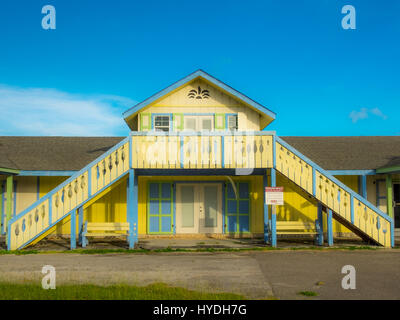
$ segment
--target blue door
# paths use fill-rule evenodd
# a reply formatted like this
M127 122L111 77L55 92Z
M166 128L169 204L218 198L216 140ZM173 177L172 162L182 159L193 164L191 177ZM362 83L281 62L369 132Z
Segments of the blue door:
M173 183L149 183L148 194L148 206L147 210L148 224L148 234L171 234L173 231Z
M226 219L225 223L226 229L224 230L228 233L237 233L250 232L250 202L249 183L245 182L236 182L235 185L236 189L236 193L231 183L226 184Z

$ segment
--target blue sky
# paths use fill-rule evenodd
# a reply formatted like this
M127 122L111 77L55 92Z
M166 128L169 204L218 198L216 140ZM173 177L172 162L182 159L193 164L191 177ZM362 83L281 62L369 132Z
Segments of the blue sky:
M175 81L200 68L245 94L277 113L277 118L268 128L283 136L288 135L330 136L335 135L400 135L400 1L342 1L338 0L264 1L130 1L54 0L38 1L1 0L0 8L0 135L126 135L129 131L122 119L122 112ZM356 30L344 30L341 26L342 17L341 8L348 3L356 8ZM42 7L49 4L56 8L56 30L45 30L41 28Z

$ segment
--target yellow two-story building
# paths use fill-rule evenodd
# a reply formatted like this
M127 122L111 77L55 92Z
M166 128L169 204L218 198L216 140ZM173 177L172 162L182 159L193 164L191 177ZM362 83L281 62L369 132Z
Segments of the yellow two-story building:
M371 144L383 145L379 137L334 137L330 138L280 137L266 128L276 117L275 113L201 70L193 73L126 111L123 116L131 131L128 137L71 138L63 137L0 137L0 171L2 175L2 233L6 235L8 249L20 249L33 244L52 234L68 234L71 238L71 248L75 248L77 242L85 246L90 236L126 235L131 248L140 237L167 236L259 237L275 247L279 235L313 235L321 246L325 241L332 246L334 236L356 235L373 243L388 247L394 246L395 222L400 222L396 200L400 204L399 187L396 183L398 164L387 163L384 153L367 155L370 160L360 164L360 152L367 154ZM284 188L284 203L279 206L266 203L265 187L280 186ZM360 151L351 159L351 149ZM342 153L340 148L349 148L349 154ZM385 137L397 141L398 137Z

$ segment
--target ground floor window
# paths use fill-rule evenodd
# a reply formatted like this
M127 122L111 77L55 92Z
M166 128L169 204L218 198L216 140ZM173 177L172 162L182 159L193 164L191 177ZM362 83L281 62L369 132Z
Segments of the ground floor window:
M173 233L173 183L149 183L148 193L149 197L148 204L148 233Z
M249 216L250 208L249 183L241 182L235 182L235 188L229 182L226 186L226 211L225 220L226 232L236 232L234 233L249 232L250 230L249 226L250 222Z

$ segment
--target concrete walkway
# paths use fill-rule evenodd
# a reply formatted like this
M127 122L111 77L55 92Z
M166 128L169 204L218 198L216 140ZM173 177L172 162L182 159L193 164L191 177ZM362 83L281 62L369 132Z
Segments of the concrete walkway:
M313 250L252 251L234 253L230 252L206 253L164 253L142 254L106 254L102 255L82 254L52 254L6 255L0 256L0 281L23 282L27 281L40 283L43 276L40 271L44 265L52 265L56 268L57 284L68 283L91 283L103 285L122 283L145 285L156 282L163 282L168 284L197 290L240 293L251 299L263 299L273 297L281 299L400 299L400 250L377 249L379 250L334 251L330 250L318 251ZM356 290L343 290L340 284L344 275L340 272L344 265L353 265L356 269ZM313 291L319 295L315 297L307 297L297 294L301 291Z
M263 239L247 239L243 238L239 239L225 238L210 238L206 237L190 238L166 237L150 237L148 238L139 238L139 242L137 248L152 250L157 249L163 249L170 248L175 249L179 248L188 249L194 249L213 248L217 249L232 248L239 248L270 247L264 243ZM61 237L51 237L43 240L33 246L28 247L23 250L54 251L62 251L70 249L70 239ZM115 237L110 237L106 238L89 238L89 245L85 248L90 249L128 249L127 241L123 237L119 238ZM278 239L278 248L293 248L316 247L313 239L300 239ZM351 239L343 238L341 239L335 238L335 247L358 246L366 246L368 244L356 239ZM6 250L5 239L3 236L0 240L0 248ZM77 249L81 248L77 243Z

